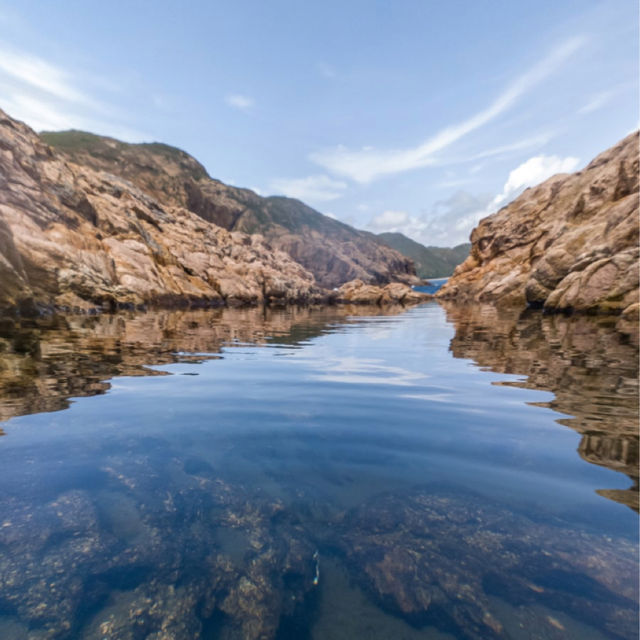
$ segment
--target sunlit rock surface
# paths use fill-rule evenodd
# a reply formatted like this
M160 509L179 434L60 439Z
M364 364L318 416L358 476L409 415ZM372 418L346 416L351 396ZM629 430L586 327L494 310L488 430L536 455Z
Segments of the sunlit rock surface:
M331 217L323 215L297 199L279 196L263 197L250 190L232 186L211 178L197 160L183 151L164 144L130 144L80 131L42 133L42 138L68 159L82 166L125 178L164 206L176 206L190 210L201 218L229 230L261 235L275 248L285 252L312 273L320 287L332 288L357 278L373 284L382 284L395 281L418 282L412 260L380 242L374 234L354 228Z
M123 178L68 162L43 143L31 129L0 111L0 307L78 310L126 305L159 304L237 305L241 304L307 302L324 298L312 275L285 253L272 248L259 237L228 231L184 208L160 202Z
M343 284L335 293L337 302L349 304L382 305L398 304L403 305L415 304L429 300L434 297L430 294L414 290L409 286L402 283L390 283L383 287L367 284L361 280L357 279Z
M611 313L619 313L638 301L638 235L639 217L638 194L638 135L637 131L598 156L583 170L570 175L561 174L527 190L510 204L480 222L471 235L471 255L460 265L438 295L442 298L454 298L458 301L492 302L519 307L529 304L551 310L568 310Z

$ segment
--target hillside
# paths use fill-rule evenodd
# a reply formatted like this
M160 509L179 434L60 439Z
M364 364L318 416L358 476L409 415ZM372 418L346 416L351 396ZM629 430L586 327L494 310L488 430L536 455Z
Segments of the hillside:
M378 239L388 246L409 258L414 262L417 275L421 278L434 278L450 276L456 267L466 259L471 247L470 243L464 243L451 248L425 246L409 238L402 233L386 232L377 235Z
M285 253L271 248L259 237L236 232L231 233L184 208L160 202L122 178L68 162L57 154L28 127L0 111L0 290L0 308L16 308L29 311L49 309L84 310L153 304L207 305L305 302L322 299L328 295L318 288L312 275Z
M527 304L549 310L575 310L592 312L637 313L638 306L639 218L638 196L639 190L638 131L595 158L586 168L571 175L559 174L524 192L510 204L480 222L471 235L472 246L470 256L455 271L437 296L456 300L485 301L523 307Z
M165 144L130 144L80 131L42 132L41 138L69 160L85 167L108 172L126 179L160 202L182 207L228 230L262 235L270 245L285 252L311 272L320 286L334 288L356 278L368 283L381 284L393 281L416 282L414 266L410 259L377 241L375 235L362 231L323 215L298 200L276 196L264 198L250 190L230 186L210 177L202 165L187 153Z

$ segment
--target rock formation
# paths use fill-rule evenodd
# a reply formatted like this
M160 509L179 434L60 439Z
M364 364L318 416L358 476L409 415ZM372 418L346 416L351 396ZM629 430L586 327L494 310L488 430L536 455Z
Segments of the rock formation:
M499 303L523 307L527 304L549 310L566 310L620 313L638 301L638 172L638 135L637 131L597 157L584 169L572 175L560 174L525 192L504 208L481 221L471 234L472 247L470 255L438 294L441 298Z
M161 203L122 178L68 162L61 158L29 128L0 112L0 307L25 306L83 309L152 303L228 304L305 302L323 297L311 274L284 253L273 249L259 237L225 230L182 207Z
M79 131L40 134L44 140L69 159L82 166L109 172L130 181L159 202L184 208L230 231L240 231L264 236L272 246L285 252L311 272L319 285L330 289L357 278L371 284L383 284L394 281L417 282L412 260L380 243L375 236L323 215L297 200L283 197L264 198L249 190L230 186L209 177L203 166L187 153L164 144L129 144Z
M336 301L340 303L352 304L377 305L399 304L402 305L418 303L433 299L433 295L413 290L410 286L402 283L391 283L383 287L365 284L362 280L356 279L345 284L336 291Z

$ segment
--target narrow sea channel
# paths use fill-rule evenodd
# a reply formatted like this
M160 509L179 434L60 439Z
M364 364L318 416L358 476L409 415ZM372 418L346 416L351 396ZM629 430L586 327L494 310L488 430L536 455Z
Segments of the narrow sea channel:
M429 303L405 311L374 308L181 311L0 321L0 462L3 480L0 496L0 638L9 640L82 639L333 639L638 638L638 348L607 319L501 313L492 308L465 309Z

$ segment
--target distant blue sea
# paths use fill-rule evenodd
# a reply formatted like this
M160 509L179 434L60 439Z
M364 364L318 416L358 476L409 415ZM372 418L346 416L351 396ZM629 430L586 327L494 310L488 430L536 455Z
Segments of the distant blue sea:
M449 278L437 278L428 280L429 284L412 287L415 289L414 290L432 294L436 293L444 284Z

